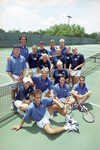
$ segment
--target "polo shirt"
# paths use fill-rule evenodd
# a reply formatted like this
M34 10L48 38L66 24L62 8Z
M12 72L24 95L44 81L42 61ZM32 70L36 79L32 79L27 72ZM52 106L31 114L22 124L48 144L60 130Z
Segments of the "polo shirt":
M61 46L59 47L61 50L61 55L63 55L66 51L66 45L62 50Z
M63 54L66 60L66 68L69 68L69 64L71 63L71 59L73 55L73 53L68 54L66 53Z
M70 92L69 86L66 84L65 83L63 87L60 86L60 83L59 83L55 85L54 85L53 89L54 95L60 99L61 98L65 98L70 96L69 92Z
M48 51L48 55L51 56L56 55L56 50L55 46L53 50L50 46L50 49Z
M73 86L72 90L77 91L78 91L79 96L80 95L84 95L86 92L89 92L87 91L91 89L89 87L85 82L82 87L80 84L80 83L81 82L77 83Z
M27 120L28 120L30 116L31 116L34 121L36 121L36 122L41 120L44 116L47 106L47 105L51 105L53 102L53 98L42 97L41 101L39 106L37 106L34 102L34 101L29 105L28 106L24 115L24 119Z
M54 83L54 85L58 83L59 83L59 78L62 74L63 75L67 78L65 79L69 78L68 74L66 69L62 69L62 70L55 69L53 74L53 78L55 78Z
M24 57L20 55L19 56L17 59L15 56L11 56L9 61L7 61L6 70L6 72L10 72L15 75L19 76L20 72L24 69L27 68L26 65L26 61Z
M30 53L28 59L30 69L31 68L36 68L37 67L37 63L39 59L39 56L37 52L36 54Z
M26 62L28 62L28 58L29 52L27 46L24 46L24 48L20 46L22 45L18 44L20 48L20 55L21 55L25 58ZM14 54L14 52L12 50L11 56L15 55Z
M71 61L71 65L72 63L71 68L72 69L73 69L79 65L85 62L84 56L83 55L79 53L78 55L73 55ZM77 69L77 70L81 70L81 67Z
M16 97L15 98L15 102L17 100L21 100L22 102L23 99L27 99L28 101L29 97L29 92L30 94L33 90L33 88L31 84L26 90L24 87L24 85L22 85L19 90Z
M43 92L48 89L50 90L54 89L53 88L52 80L48 77L45 79L47 80L44 80L42 79L42 75L39 76L33 75L31 77L34 83L35 83L36 89L39 89Z
M51 59L51 63L54 65L54 69L57 69L57 62L60 61L63 63L63 68L64 66L64 65L66 62L66 60L63 55L59 55L61 56L54 56L52 60Z
M45 67L48 67L50 71L50 61L46 60L48 61L45 62L44 63L42 58L40 58L37 64L37 68L38 67L41 69Z
M44 53L48 54L48 51L45 49L42 50L38 49L37 52L39 56L39 59Z

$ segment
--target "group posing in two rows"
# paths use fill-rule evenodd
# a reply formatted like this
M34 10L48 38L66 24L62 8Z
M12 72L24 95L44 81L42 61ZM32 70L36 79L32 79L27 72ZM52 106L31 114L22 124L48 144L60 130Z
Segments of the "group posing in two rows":
M75 47L72 48L72 54L70 47L66 47L64 39L60 39L60 47L55 47L55 41L53 40L50 41L50 49L46 50L44 47L44 43L42 40L39 44L39 50L35 44L32 48L32 53L28 53L28 48L24 45L27 41L27 36L22 36L18 39L20 40L20 44L14 46L10 57L7 58L7 62L6 71L10 78L10 82L17 81L19 75L22 70L26 70L26 68L30 68L32 73L28 77L24 77L22 81L18 83L13 85L11 93L12 100L11 109L13 110L16 105L17 111L23 116L22 120L19 126L15 126L11 128L17 130L21 128L24 122L31 116L34 121L36 121L38 127L43 128L48 134L53 134L61 132L65 130L69 131L73 130L75 131L79 131L79 126L78 128L79 123L71 117L67 115L67 111L66 108L67 104L72 105L73 109L79 109L79 111L85 111L88 109L84 105L88 100L91 94L91 91L89 87L85 82L85 76L80 76L81 72L81 67L85 64L85 60L83 55L79 53L77 48ZM52 128L49 120L56 109L65 119L66 124L62 127ZM70 92L69 85L70 79L72 79L72 89ZM37 75L36 73L41 73L41 75ZM35 85L35 90L33 89ZM54 80L54 83L51 81Z

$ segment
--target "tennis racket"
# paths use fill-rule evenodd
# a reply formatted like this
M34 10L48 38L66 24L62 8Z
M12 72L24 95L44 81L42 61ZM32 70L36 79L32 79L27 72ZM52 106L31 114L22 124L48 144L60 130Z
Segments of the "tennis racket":
M82 116L85 121L89 123L93 123L95 120L95 119L92 113L88 111L84 111L86 112L82 112Z
M67 114L70 114L72 111L72 106L71 105L67 103L66 106Z
M76 71L72 70L71 70L70 74L71 76L75 76L77 73L77 69Z

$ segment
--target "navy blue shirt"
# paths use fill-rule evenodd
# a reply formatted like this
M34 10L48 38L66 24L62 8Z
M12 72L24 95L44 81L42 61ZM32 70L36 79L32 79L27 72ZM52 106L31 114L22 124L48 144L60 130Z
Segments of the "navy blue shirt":
M73 53L68 54L66 53L63 54L66 60L66 68L69 68L69 64L71 63L71 59L73 55Z
M43 80L41 74L40 76L32 75L31 77L34 83L35 83L36 89L39 89L43 92L48 89L50 90L54 89L53 88L52 80L48 77L47 76L46 80Z
M42 97L41 101L39 106L37 106L34 102L34 101L29 105L28 106L24 115L24 119L27 120L28 120L30 116L31 116L34 121L39 121L44 117L47 106L52 104L53 103L53 99L52 98Z
M30 53L28 59L30 69L31 68L36 68L37 67L37 63L39 59L39 57L38 53L34 54Z
M55 78L54 85L58 83L59 83L59 78L62 74L63 75L67 78L66 79L69 77L66 69L62 69L62 70L55 69L53 74L53 78Z
M20 48L20 55L21 55L25 58L26 62L28 62L28 58L29 52L27 47L25 45L24 48L20 46L22 45L18 44ZM12 50L11 56L15 55L14 54L14 52Z
M49 71L50 69L50 61L47 60L46 62L43 62L43 59L41 57L38 62L37 67L39 67L41 69L45 67L48 67Z
M39 59L44 53L48 54L48 51L45 49L42 50L38 49L37 52L39 56Z
M63 63L63 68L65 63L66 65L66 60L63 55L59 55L61 56L54 56L51 62L53 65L54 63L54 69L57 69L57 62L60 61Z
M27 99L28 101L29 97L29 92L30 94L33 90L33 87L31 85L26 89L25 90L24 85L22 85L19 90L16 97L15 96L15 100L21 100L22 102L23 99Z
M84 56L83 55L79 53L78 55L74 55L72 56L71 65L72 63L71 68L72 69L73 69L79 65L85 62ZM77 69L77 70L81 70L81 67Z

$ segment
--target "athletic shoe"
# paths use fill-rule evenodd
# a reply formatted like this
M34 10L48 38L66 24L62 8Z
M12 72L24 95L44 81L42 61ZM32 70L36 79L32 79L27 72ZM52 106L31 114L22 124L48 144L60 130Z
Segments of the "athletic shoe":
M79 132L79 127L75 126L76 125L71 125L71 124L67 122L65 126L64 127L67 132L72 131L74 131Z
M11 105L11 110L14 110L15 106L13 101Z
M80 106L76 103L75 102L72 106L72 109L78 109L79 107Z
M68 122L72 124L73 125L79 125L79 123L71 117L67 115L65 117L65 122Z
M23 113L25 112L20 110L20 109L17 109L17 111L20 115L24 116L25 113Z
M84 105L79 107L79 111L84 112L88 111L88 107L87 109Z

